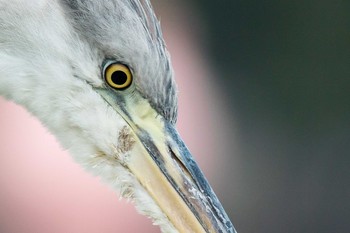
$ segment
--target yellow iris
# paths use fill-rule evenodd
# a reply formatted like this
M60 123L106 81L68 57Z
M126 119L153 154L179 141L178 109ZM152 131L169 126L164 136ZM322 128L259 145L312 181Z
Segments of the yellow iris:
M125 65L116 63L113 63L106 68L105 73L105 79L106 81L112 88L120 90L128 88L131 84L133 79L130 69Z

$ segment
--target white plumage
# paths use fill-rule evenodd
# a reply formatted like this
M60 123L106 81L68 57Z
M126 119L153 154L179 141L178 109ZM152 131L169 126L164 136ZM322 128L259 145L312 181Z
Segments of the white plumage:
M102 178L124 197L133 199L139 212L153 218L155 224L159 225L164 232L177 232L159 208L130 173L115 160L111 159L106 163L105 155L116 156L124 155L116 155L119 142L119 134L126 125L121 118L87 83L97 86L103 86L99 66L101 58L96 51L83 42L73 30L71 25L67 22L57 1L38 1L16 0L14 1L0 1L0 22L1 26L0 41L0 94L24 106L44 123L47 128L55 135L60 142L73 156L75 160L88 170ZM79 77L73 79L76 73L79 73Z
M192 158L173 128L177 113L176 87L169 59L157 21L148 1L130 0L101 1L85 0L0 0L0 94L24 106L44 124L83 167L101 177L123 196L133 200L139 212L151 217L155 224L159 225L163 232L178 232L178 229L193 229L197 232L230 232L235 232L232 224ZM134 77L134 82L131 90L123 93L107 88L102 72L106 58L129 65ZM170 188L163 186L159 188L159 193L153 191L152 178L144 178L154 174L164 174L158 177L161 185L166 181ZM148 162L152 172L145 174L134 168ZM135 151L152 155L140 161ZM158 194L166 195L156 201ZM143 150L133 145L143 145Z

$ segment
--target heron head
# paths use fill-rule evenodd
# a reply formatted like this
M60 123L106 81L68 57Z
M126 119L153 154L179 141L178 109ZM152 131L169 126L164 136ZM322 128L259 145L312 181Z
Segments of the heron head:
M29 2L24 0L16 0L9 2L0 1L0 93L24 106L43 122L80 164L101 177L121 192L122 196L133 199L140 212L151 217L166 232L235 232L233 226L211 188L175 129L177 113L177 92L170 61L162 36L159 24L148 1L131 0L123 1L66 0Z

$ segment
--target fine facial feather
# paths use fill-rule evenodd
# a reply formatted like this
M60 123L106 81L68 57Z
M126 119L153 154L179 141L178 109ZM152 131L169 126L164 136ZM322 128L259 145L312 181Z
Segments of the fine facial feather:
M90 46L98 49L102 56L115 59L128 65L133 71L136 77L136 85L145 98L149 99L151 104L160 114L173 123L176 123L177 111L177 106L176 85L173 78L173 72L170 63L168 54L162 36L159 23L148 0L106 1L84 0L60 0L61 3L68 13L67 17L77 33L82 39L87 41Z
M104 87L101 75L101 64L105 58L112 58L128 64L133 70L138 90L145 96L160 114L173 123L176 119L176 90L168 58L158 26L148 2L143 9L140 1L103 1L107 8L101 6L100 1L16 0L11 1L0 0L0 94L24 106L33 114L39 118L58 139L64 148L68 149L77 161L95 174L100 176L124 196L132 198L140 212L152 217L155 224L159 225L164 232L176 232L171 223L134 177L119 161L127 155L128 151L118 150L123 142L118 141L126 125L115 112L91 87ZM136 14L128 14L137 4ZM71 9L68 14L64 12L67 7ZM146 30L152 24L154 29Z

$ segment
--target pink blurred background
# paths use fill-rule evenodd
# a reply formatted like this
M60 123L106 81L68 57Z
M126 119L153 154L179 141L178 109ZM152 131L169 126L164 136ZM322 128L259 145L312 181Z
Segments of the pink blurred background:
M28 114L25 109L12 103L0 98L0 161L1 165L0 176L0 233L19 233L23 232L38 233L62 233L77 232L81 233L114 232L159 232L158 228L153 226L150 220L138 214L132 205L124 200L119 200L119 196L96 178L82 170L58 144L53 136L33 117ZM215 82L214 70L207 62L197 38L203 32L196 19L196 14L184 3L179 7L165 5L171 3L163 3L156 6L157 14L161 16L161 21L166 42L170 51L179 89L179 117L177 127L184 140L197 160L215 190L215 181L221 180L219 172L221 164L225 163L228 150L225 146L228 135L224 132L227 113L221 103ZM230 126L234 122L230 116Z

